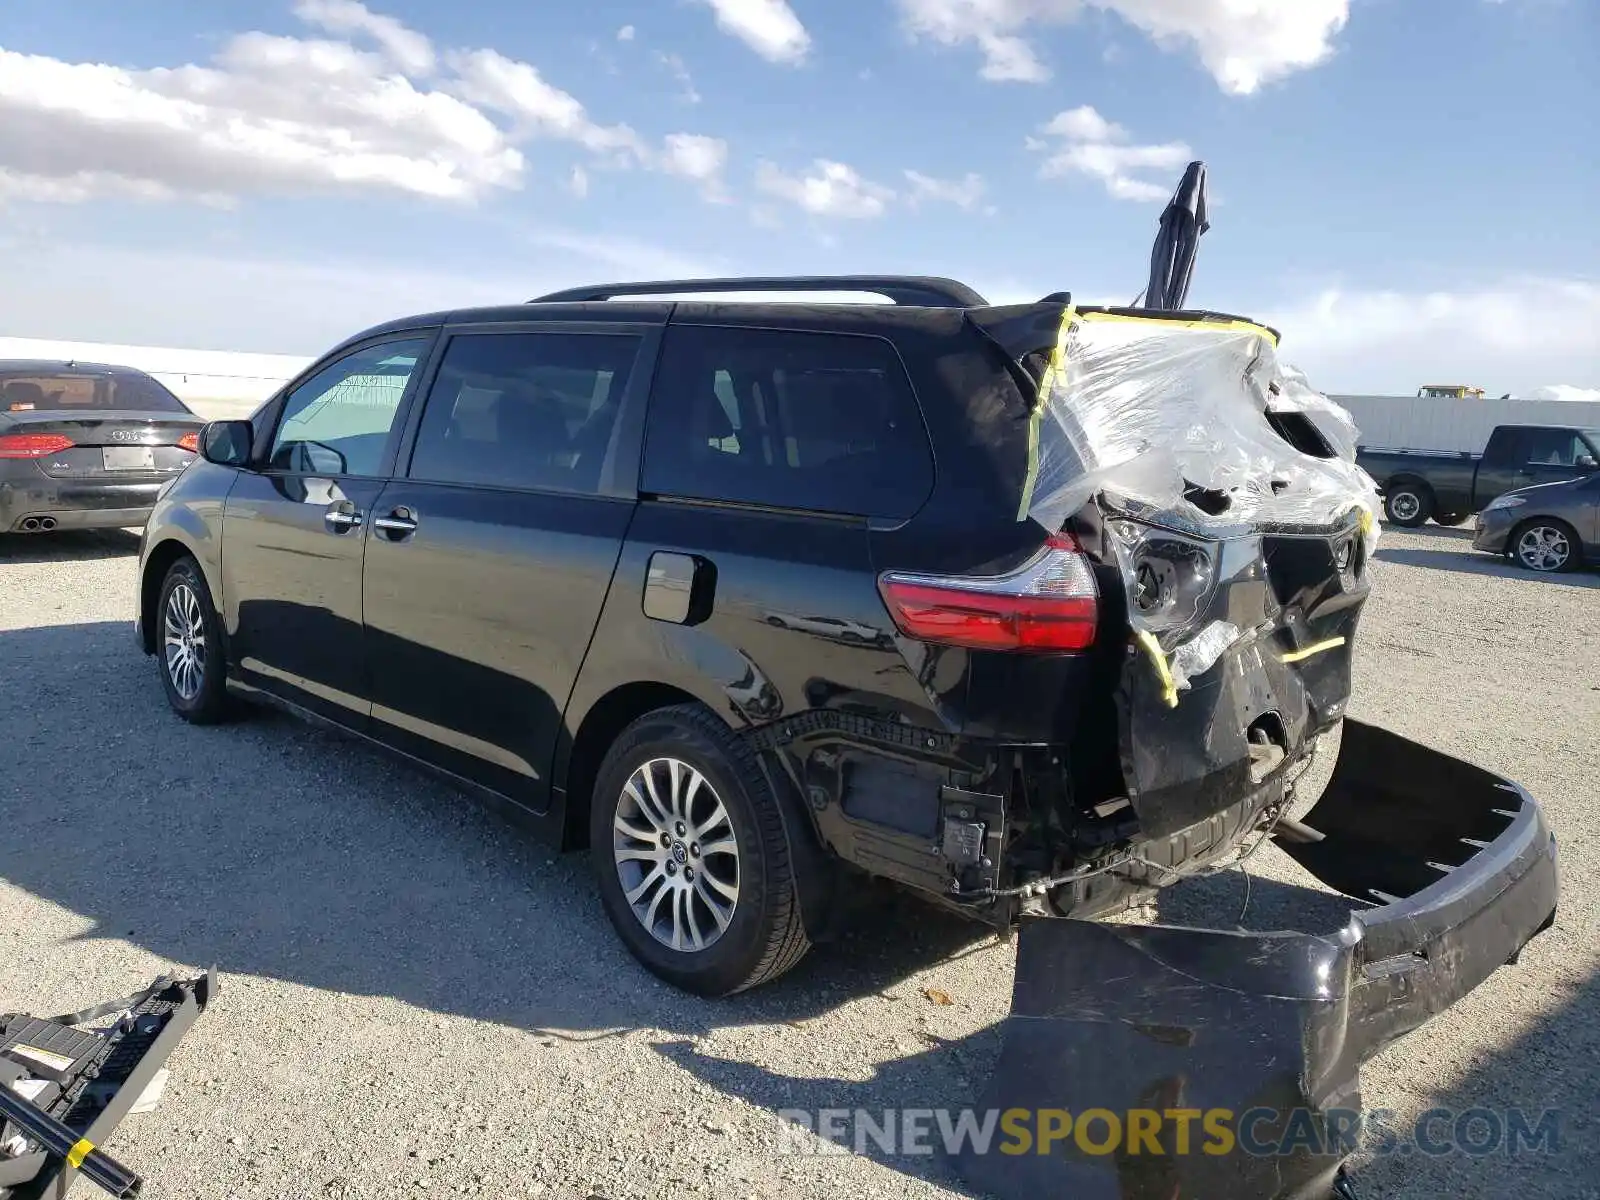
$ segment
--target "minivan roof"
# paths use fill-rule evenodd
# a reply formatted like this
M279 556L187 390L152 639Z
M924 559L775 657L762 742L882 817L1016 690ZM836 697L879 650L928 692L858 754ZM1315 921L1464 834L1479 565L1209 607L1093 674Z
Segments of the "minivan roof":
M767 292L776 293L860 293L882 296L898 305L965 308L986 306L988 302L979 292L956 280L944 277L891 275L842 275L838 276L776 276L720 277L663 281L644 281L578 286L537 297L529 303L564 303L604 301L620 297L667 296L694 294Z
M407 316L377 325L346 339L336 350L373 337L444 325L516 323L534 319L608 320L622 322L666 323L676 317L696 320L715 319L740 324L775 318L787 321L806 313L811 320L864 332L876 324L886 330L933 319L938 326L960 321L972 309L984 309L994 316L1048 316L1054 322L1072 301L1070 292L1057 292L1031 302L994 306L972 287L948 277L878 274L720 277L588 284L548 293L523 303L485 306ZM1259 325L1248 317L1205 310L1160 311L1110 305L1078 305L1077 311L1188 323L1241 322ZM818 293L877 295L891 303L877 304L814 299ZM715 300L718 294L755 294L772 293L771 301ZM1277 341L1278 331L1260 325Z

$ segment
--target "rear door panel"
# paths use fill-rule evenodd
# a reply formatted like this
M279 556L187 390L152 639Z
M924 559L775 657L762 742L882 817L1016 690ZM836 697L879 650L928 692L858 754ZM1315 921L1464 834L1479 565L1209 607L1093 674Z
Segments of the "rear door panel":
M452 328L427 399L413 414L399 468L377 503L362 587L366 654L375 735L407 753L542 813L550 804L550 773L565 709L595 630L634 509L638 435L660 327L634 321L594 320ZM397 518L413 525L408 531L381 527Z
M365 625L375 735L405 751L542 812L548 803L548 773L559 723L599 616L633 509L632 500L483 490L398 479L387 486L375 507L381 515L403 507L415 515L417 530L400 543L375 530L368 549L363 586Z

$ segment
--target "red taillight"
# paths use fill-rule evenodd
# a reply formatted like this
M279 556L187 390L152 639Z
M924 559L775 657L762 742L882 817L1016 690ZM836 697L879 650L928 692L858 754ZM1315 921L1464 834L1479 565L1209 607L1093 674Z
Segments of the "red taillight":
M190 432L181 436L176 443L178 447L192 453L198 453L199 447L199 436L198 432Z
M890 572L880 577L879 589L897 627L907 636L923 641L986 650L1073 651L1086 649L1094 643L1098 612L1097 592L1092 571L1070 535L1057 533L1031 562L1008 575L984 577L960 576L946 577Z
M56 453L73 447L75 443L69 437L56 433L15 433L0 435L0 459L33 459Z

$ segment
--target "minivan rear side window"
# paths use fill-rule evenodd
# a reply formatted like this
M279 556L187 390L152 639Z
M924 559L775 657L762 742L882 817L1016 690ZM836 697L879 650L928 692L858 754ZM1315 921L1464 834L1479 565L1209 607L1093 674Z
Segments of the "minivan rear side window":
M408 474L411 479L457 484L555 490L593 494L600 489L603 466L640 343L638 336L604 333L460 333L451 338L425 405Z
M934 474L932 451L917 403L896 351L885 339L867 336L675 324L667 329L650 405L641 486L646 493L860 516L903 518L914 514L931 492Z

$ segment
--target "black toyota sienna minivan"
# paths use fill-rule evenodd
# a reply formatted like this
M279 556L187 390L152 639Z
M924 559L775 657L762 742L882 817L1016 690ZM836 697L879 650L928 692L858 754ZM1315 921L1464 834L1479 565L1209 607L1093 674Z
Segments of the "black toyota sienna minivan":
M1024 498L1038 463L1040 374L1070 302L996 306L949 279L859 276L818 280L700 280L576 289L529 303L416 316L369 329L328 353L248 420L208 424L198 460L163 491L144 533L138 577L138 639L159 662L170 706L189 722L215 722L240 698L268 701L385 746L496 802L562 847L589 847L604 905L626 946L656 974L701 994L725 994L777 977L833 926L840 894L865 875L888 879L1000 929L1031 918L1103 916L1231 852L1251 830L1268 829L1350 893L1364 893L1412 826L1366 817L1316 832L1283 817L1284 798L1320 737L1344 722L1346 758L1360 727L1344 720L1357 622L1370 585L1358 516L1315 527L1180 528L1094 499L1052 528L1031 517ZM1241 636L1176 697L1130 636L1130 611L1171 614L1166 645L1225 618ZM1430 833L1381 904L1430 884L1499 836L1499 826L1466 839ZM874 292L888 304L660 299L664 294L851 289ZM1299 452L1328 456L1312 428L1275 424ZM1440 830L1468 809L1458 796L1435 805ZM1137 320L1240 321L1206 314L1137 313ZM1531 801L1515 829L1531 840L1544 828ZM1515 930L1518 947L1546 912Z

